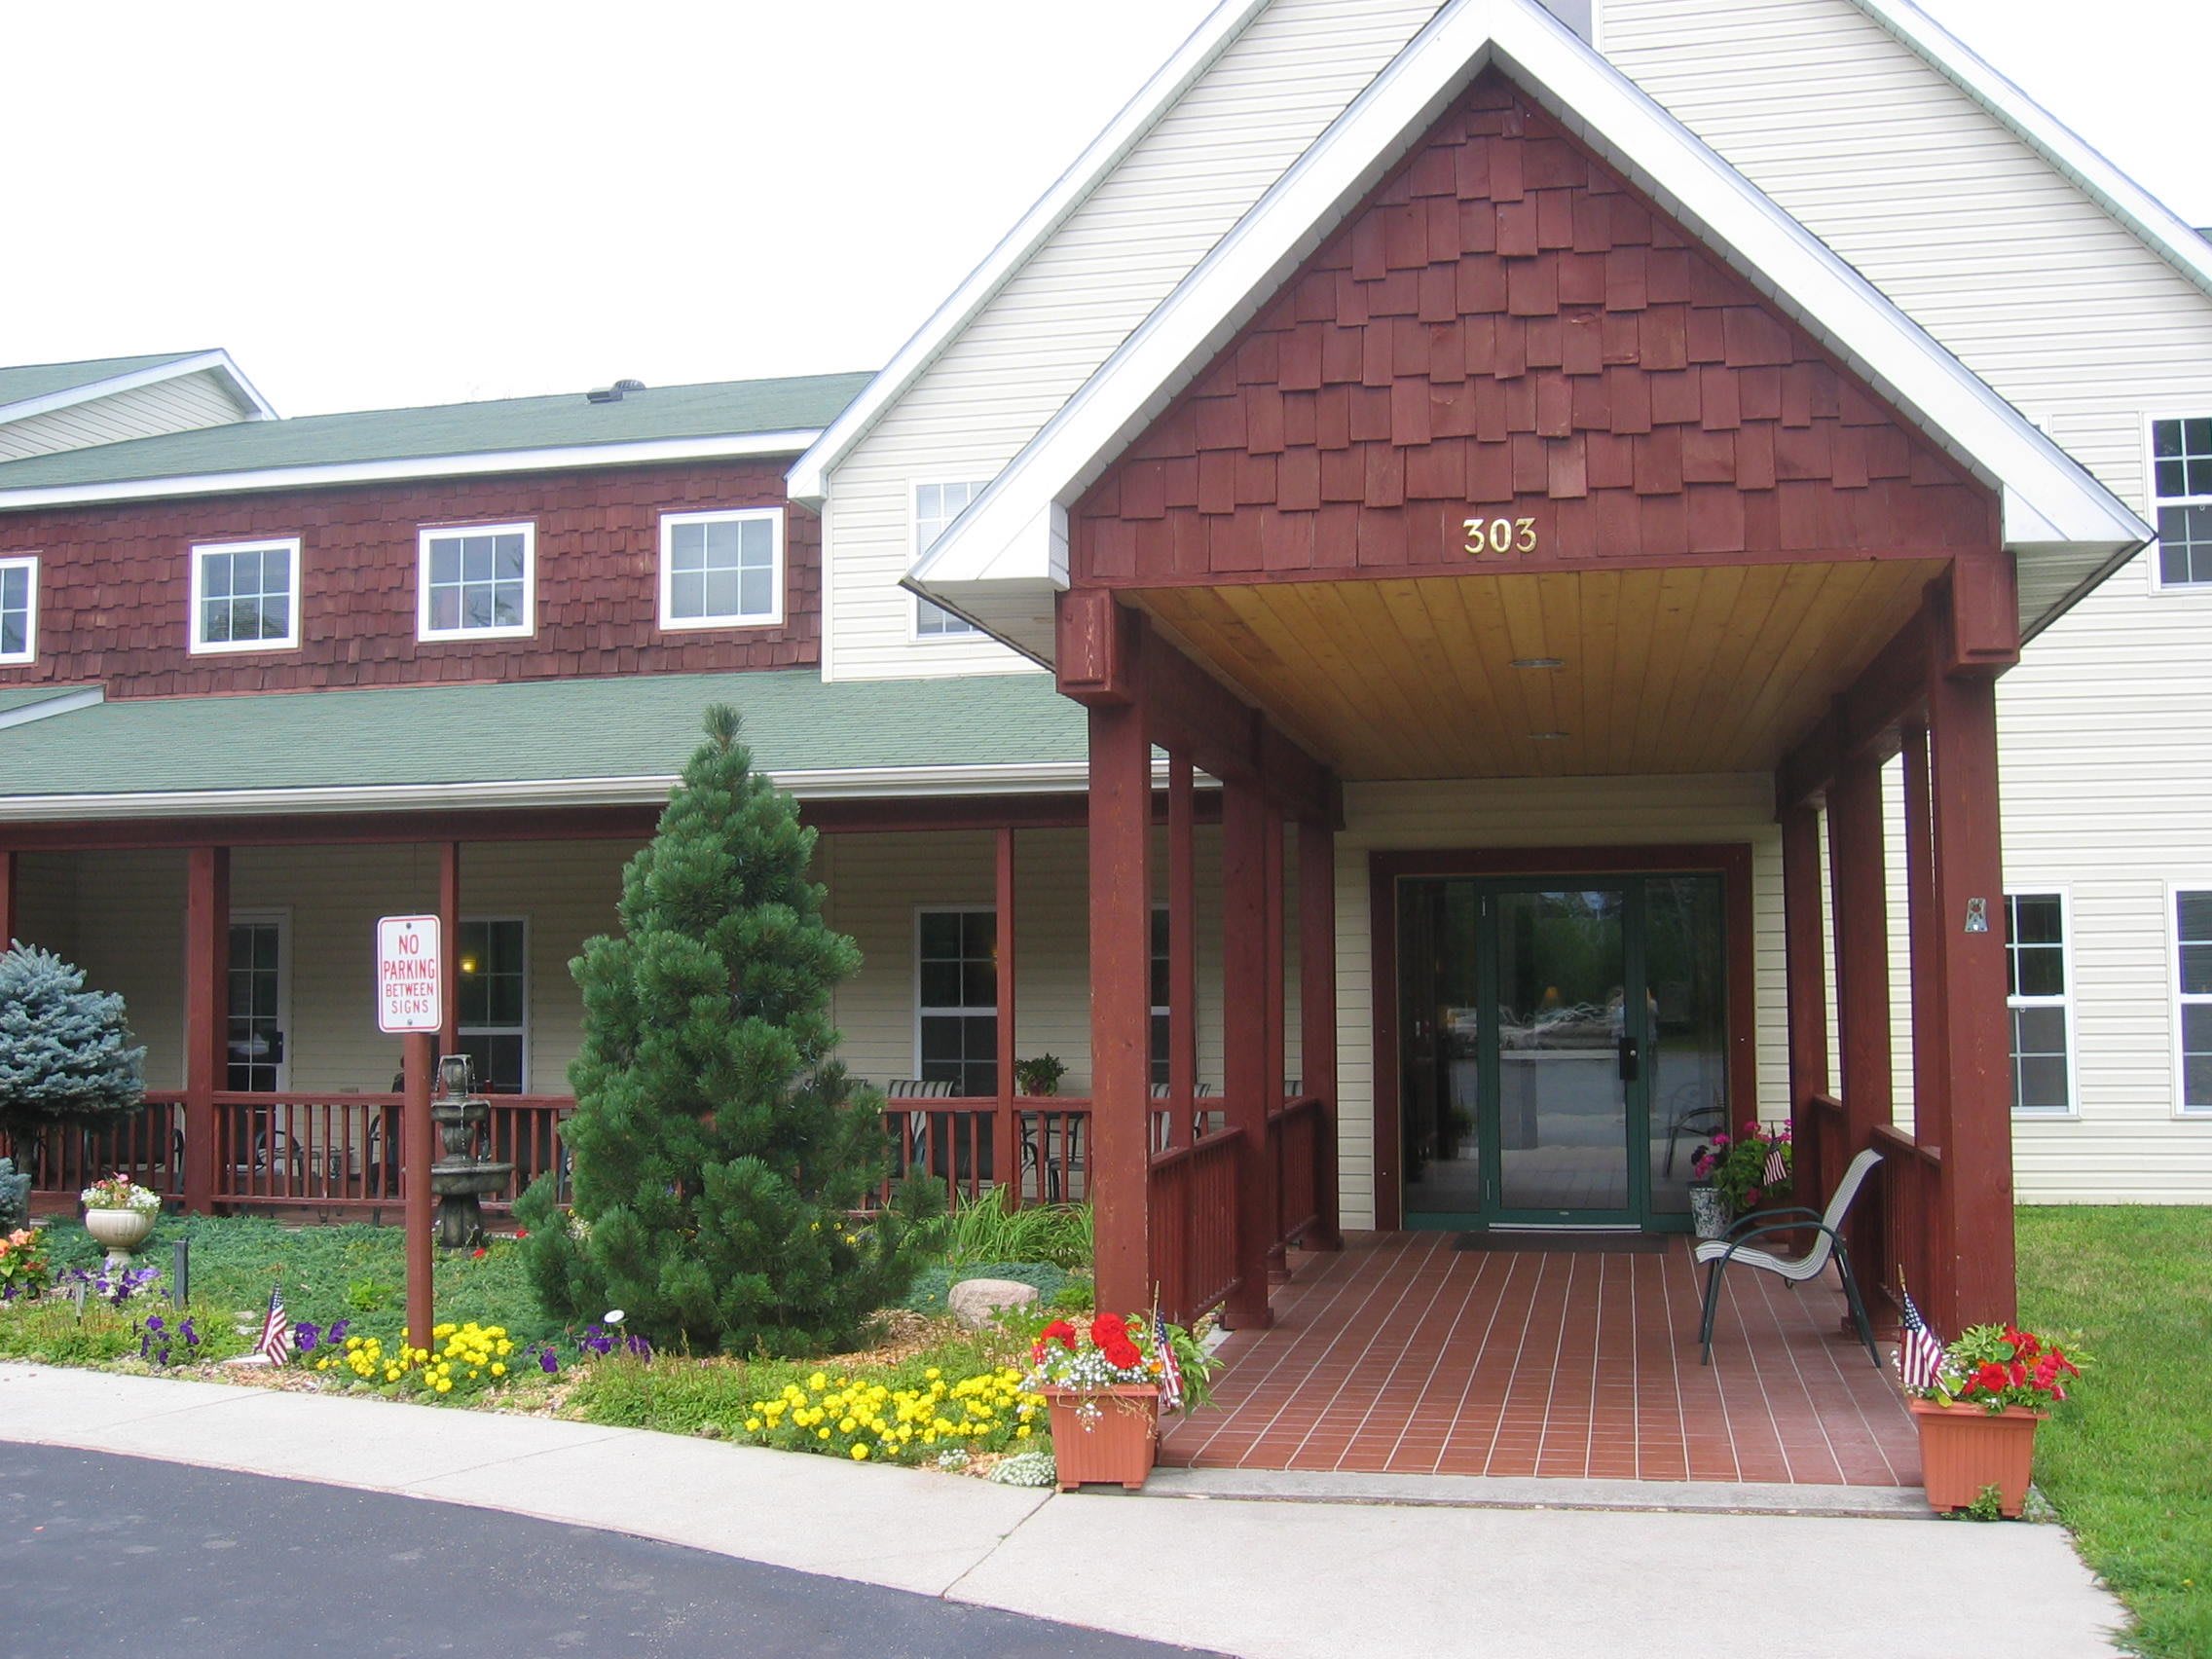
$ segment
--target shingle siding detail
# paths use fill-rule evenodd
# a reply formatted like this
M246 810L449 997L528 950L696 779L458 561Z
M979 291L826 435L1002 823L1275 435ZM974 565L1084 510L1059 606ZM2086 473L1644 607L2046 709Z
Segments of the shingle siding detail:
M780 626L661 632L658 622L659 514L667 511L785 505L781 458L268 494L84 508L0 517L0 553L37 551L42 588L37 661L0 672L0 684L103 682L111 698L629 674L791 668L819 661L821 538L816 515L796 507L786 511L786 620ZM535 633L528 639L417 642L418 530L423 527L525 521L536 525ZM302 644L297 649L197 658L188 651L189 550L195 543L297 535L301 544Z

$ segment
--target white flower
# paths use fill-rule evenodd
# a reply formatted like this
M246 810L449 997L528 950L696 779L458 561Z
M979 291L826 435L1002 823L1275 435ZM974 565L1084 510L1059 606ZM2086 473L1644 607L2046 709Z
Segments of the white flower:
M607 1311L602 1319L605 1324L610 1326L618 1326L622 1324L626 1316L624 1309L617 1309Z

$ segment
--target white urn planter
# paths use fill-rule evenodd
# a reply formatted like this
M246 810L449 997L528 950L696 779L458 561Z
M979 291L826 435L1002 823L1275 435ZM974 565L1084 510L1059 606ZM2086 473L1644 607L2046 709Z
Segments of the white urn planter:
M85 1225L89 1234L106 1248L106 1265L110 1268L128 1267L131 1257L152 1235L159 1211L128 1208L88 1208L85 1213Z

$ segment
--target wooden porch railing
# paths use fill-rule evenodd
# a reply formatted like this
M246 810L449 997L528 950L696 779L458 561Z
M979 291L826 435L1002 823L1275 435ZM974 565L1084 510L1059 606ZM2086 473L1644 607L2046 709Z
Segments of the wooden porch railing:
M54 1125L18 1144L0 1135L0 1156L14 1158L18 1172L31 1175L33 1207L44 1212L73 1209L80 1192L94 1179L118 1172L166 1197L181 1196L183 1184L184 1113L182 1092L149 1091L139 1109L96 1128Z
M887 1101L883 1117L892 1147L891 1170L878 1196L887 1198L891 1182L920 1169L943 1178L954 1197L972 1201L1001 1185L998 1166L1001 1146L1013 1148L1012 1195L1016 1204L1081 1202L1088 1197L1088 1130L1091 1104L1088 1099L1053 1096L1001 1100L995 1097L919 1097Z
M1148 1174L1150 1276L1159 1289L1161 1312L1170 1320L1186 1325L1226 1300L1241 1281L1236 1267L1240 1166L1244 1157L1245 1137L1241 1127L1224 1127L1190 1143L1152 1156Z
M1288 1245L1323 1222L1320 1136L1325 1123L1320 1098L1309 1095L1287 1098L1281 1109L1269 1115L1267 1126L1267 1155L1272 1163L1275 1211L1272 1237L1276 1244Z
M1935 1245L1940 1224L1939 1191L1942 1174L1940 1150L1920 1144L1914 1135L1893 1124L1877 1124L1872 1131L1872 1146L1884 1156L1872 1195L1877 1200L1876 1214L1869 1218L1867 1236L1875 1242L1877 1255L1872 1271L1862 1275L1867 1291L1878 1291L1901 1310L1899 1284L1917 1291L1916 1301L1928 1298L1934 1289Z

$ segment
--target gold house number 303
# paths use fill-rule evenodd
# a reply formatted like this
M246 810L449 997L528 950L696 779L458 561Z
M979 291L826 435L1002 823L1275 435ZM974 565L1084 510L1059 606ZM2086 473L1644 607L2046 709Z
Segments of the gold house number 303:
M1463 521L1464 551L1471 555L1506 555L1512 553L1529 554L1537 550L1538 542L1533 519L1529 517L1511 518L1497 517L1489 519L1469 518Z

